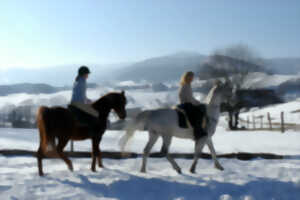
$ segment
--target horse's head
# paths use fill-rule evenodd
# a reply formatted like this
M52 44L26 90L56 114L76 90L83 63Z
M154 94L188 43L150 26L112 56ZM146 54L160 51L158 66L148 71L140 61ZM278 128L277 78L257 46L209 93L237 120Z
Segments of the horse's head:
M126 115L126 111L125 107L127 103L124 90L120 93L115 92L109 93L107 94L102 97L92 105L100 114L106 113L108 117L108 115L111 109L112 109L116 112L120 119L125 119L127 114Z
M126 108L125 108L127 103L126 96L125 97L125 92L123 91L120 93L115 93L114 100L112 105L112 109L116 112L120 119L125 119L127 114L126 112Z
M126 96L125 98L125 93L123 90L121 93L117 93L117 92L110 93L105 96L105 98L109 103L110 109L113 109L120 119L125 119L127 114L126 111L125 107L127 103Z
M223 102L226 101L231 101L233 97L233 86L231 81L227 80L221 87L222 92Z
M233 97L233 88L232 83L228 80L224 81L226 82L224 83L221 81L217 80L214 86L209 93L208 98L209 96L208 103L211 104L220 105L221 103L226 102L230 102Z

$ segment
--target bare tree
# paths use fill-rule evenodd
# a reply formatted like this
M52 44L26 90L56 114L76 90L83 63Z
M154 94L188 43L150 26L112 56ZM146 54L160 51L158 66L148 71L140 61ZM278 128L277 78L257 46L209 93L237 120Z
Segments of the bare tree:
M199 75L200 79L211 79L222 78L231 80L235 91L239 90L244 87L247 76L252 72L265 72L265 68L263 66L263 60L252 50L246 45L240 44L226 48L215 50L213 54L209 56L206 62L200 67ZM229 125L230 129L237 129L239 113L241 108L236 102L229 102L224 105L224 109L229 112Z
M209 56L207 60L200 68L199 75L201 79L220 78L229 78L232 82L234 86L238 89L242 88L249 73L254 72L260 72L265 71L263 64L263 60L252 50L246 45L238 44L240 45L235 45L227 48L215 50L213 54Z

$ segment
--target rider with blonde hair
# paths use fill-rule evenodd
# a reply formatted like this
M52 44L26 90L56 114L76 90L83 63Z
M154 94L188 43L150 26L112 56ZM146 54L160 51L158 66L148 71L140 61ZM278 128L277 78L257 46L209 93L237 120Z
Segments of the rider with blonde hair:
M184 110L186 114L191 125L193 126L194 130L194 136L196 140L203 136L207 136L207 132L203 129L202 124L204 117L205 119L206 111L206 107L202 104L196 99L194 98L192 89L191 85L194 79L194 74L192 71L188 71L183 74L180 81L179 96L180 105L178 106L179 108Z
M199 105L200 103L198 100L193 97L193 93L192 91L191 84L194 78L194 73L191 71L187 71L189 72L185 72L182 76L180 82L179 95L179 99L181 104L186 103L191 103L194 105Z

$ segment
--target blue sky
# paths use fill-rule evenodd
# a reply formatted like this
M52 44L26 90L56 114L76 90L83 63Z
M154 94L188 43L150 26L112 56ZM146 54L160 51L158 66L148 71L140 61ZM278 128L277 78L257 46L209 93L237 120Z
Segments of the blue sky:
M195 51L206 55L217 49L241 43L248 45L262 56L267 58L278 57L300 57L300 1L296 0L165 0L18 0L0 0L0 22L1 26L0 37L0 69L15 67L40 67L71 64L87 64L91 63L104 64L140 61L147 58L169 54L181 51Z

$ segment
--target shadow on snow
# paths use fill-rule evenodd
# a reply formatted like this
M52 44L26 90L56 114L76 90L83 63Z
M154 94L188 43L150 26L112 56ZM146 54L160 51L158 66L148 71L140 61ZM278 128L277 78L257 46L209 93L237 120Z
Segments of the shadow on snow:
M54 179L57 181L67 185L85 190L96 197L105 197L116 198L124 200L141 199L173 199L182 197L185 199L218 199L225 194L229 195L233 198L240 198L246 195L250 195L255 199L295 199L300 196L300 183L285 182L267 178L258 178L255 180L242 185L215 181L214 180L208 181L190 176L184 175L189 179L194 179L198 185L177 182L172 180L165 180L157 178L147 178L119 172L129 177L129 180L119 180L110 184L95 183L89 180L89 176L78 175L80 183L68 180L64 180ZM94 176L90 176L92 178L97 178Z

